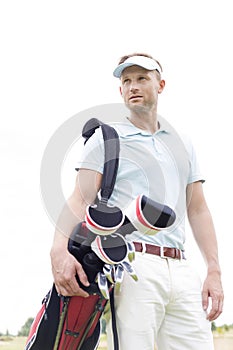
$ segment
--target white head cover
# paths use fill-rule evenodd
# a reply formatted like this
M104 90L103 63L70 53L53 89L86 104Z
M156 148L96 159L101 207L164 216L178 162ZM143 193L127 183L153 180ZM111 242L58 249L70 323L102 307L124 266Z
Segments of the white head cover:
M93 242L92 240L91 247L92 249L99 258L103 261L108 264L118 264L124 261L128 255L129 251L129 248L126 239L121 235L117 233L107 236L102 236L97 235Z
M156 234L157 232L161 230L161 228L157 228L146 219L143 213L142 208L142 201L143 195L138 195L131 203L125 211L126 215L135 228L143 234L152 235Z
M117 207L111 207L101 203L96 204L98 205L88 206L86 207L86 211L85 218L86 226L89 230L98 235L109 235L116 231L119 227L123 224L125 217L122 211Z
M153 59L148 57L142 56L132 56L125 60L124 62L117 66L113 73L114 76L118 78L120 78L122 73L124 69L131 66L136 65L148 70L152 71L153 70L157 70L161 75L162 71L161 68L157 62Z

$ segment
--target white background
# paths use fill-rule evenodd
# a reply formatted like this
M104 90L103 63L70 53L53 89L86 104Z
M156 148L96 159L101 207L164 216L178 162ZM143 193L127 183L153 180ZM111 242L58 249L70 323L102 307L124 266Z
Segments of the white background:
M138 51L150 53L162 63L167 84L164 93L160 96L159 111L170 123L190 135L196 148L202 170L207 180L204 186L206 197L214 219L219 243L219 252L225 292L225 309L217 324L232 323L232 245L232 154L233 143L231 123L233 113L232 100L233 61L232 44L233 25L232 21L231 2L226 0L195 0L131 1L119 0L114 2L110 0L94 1L7 0L1 2L0 9L1 62L0 67L0 106L1 124L0 135L1 157L0 208L1 217L0 268L0 332L17 333L28 317L34 317L40 306L42 299L52 284L49 253L53 236L54 228L43 206L40 191L40 168L42 156L49 139L62 123L77 113L93 106L108 103L121 102L117 79L113 78L112 71L122 55ZM188 229L187 255L204 277L205 266ZM73 187L75 175L75 156L65 171L64 185L67 196Z

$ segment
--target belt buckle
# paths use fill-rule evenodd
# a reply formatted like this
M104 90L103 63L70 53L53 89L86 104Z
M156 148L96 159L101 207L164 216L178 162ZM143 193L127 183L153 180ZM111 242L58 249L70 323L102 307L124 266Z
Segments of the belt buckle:
M160 246L160 257L164 259L166 259L166 256L164 254L164 246Z

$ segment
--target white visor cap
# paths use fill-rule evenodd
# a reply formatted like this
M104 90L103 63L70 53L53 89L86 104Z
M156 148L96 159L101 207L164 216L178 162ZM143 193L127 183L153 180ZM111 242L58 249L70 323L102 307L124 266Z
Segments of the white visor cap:
M117 66L113 73L114 77L120 78L122 73L124 69L131 66L136 65L148 70L152 71L153 70L157 70L161 75L162 71L161 68L157 62L153 59L148 57L142 56L132 56L125 60L124 62Z

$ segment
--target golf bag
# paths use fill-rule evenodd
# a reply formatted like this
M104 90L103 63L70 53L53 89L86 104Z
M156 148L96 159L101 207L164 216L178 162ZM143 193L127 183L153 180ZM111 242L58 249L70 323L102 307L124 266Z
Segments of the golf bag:
M91 249L90 243L96 236L89 230L83 221L74 230L69 240L68 249L81 263L88 277L90 283L89 287L81 286L89 293L89 297L85 298L77 296L68 297L64 297L57 294L54 284L42 302L42 306L35 318L31 327L28 338L26 343L25 350L72 350L90 350L95 349L98 343L100 332L100 317L108 300L101 293L95 280L97 275L103 268L104 262L99 259ZM114 185L117 173L119 157L119 144L118 135L114 128L102 123L98 119L92 118L84 125L82 133L86 143L95 131L96 128L101 127L104 141L105 153L105 162L101 190L100 192L101 200L98 202L105 203L100 205L103 211L112 192ZM108 281L108 293L111 293L113 285ZM111 147L107 144L107 140L111 142Z

